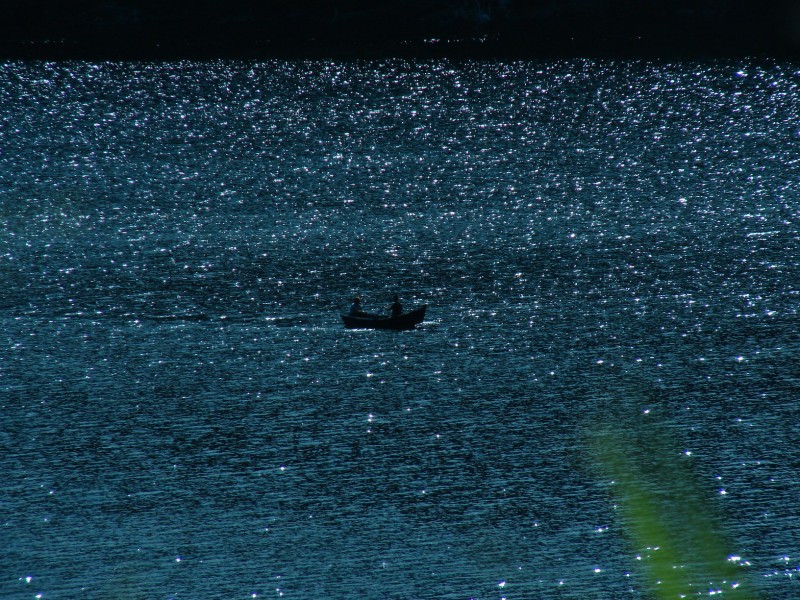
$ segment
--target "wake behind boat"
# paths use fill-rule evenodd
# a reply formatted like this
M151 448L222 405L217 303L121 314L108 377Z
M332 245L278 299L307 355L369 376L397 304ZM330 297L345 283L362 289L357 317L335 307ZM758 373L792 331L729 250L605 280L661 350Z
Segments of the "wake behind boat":
M388 316L367 314L359 316L344 314L341 315L343 321L346 328L355 329L375 329L406 330L413 329L418 324L424 321L427 305L424 305L412 311L393 317Z

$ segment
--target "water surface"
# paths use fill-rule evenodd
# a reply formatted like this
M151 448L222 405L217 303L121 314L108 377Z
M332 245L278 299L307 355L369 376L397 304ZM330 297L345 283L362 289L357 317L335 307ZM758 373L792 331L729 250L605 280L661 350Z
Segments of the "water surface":
M653 427L667 439L664 462L691 466L710 512L718 514L743 580L769 598L796 598L800 553L798 397L799 68L791 64L599 62L391 62L5 63L0 74L0 439L2 454L0 595L9 599L55 598L648 598L640 554L616 508L613 485L593 467L587 436L609 423L621 430ZM338 316L358 293L370 310L384 310L397 292L408 307L429 303L428 321L413 332L345 331ZM690 592L703 595L740 583L699 580Z

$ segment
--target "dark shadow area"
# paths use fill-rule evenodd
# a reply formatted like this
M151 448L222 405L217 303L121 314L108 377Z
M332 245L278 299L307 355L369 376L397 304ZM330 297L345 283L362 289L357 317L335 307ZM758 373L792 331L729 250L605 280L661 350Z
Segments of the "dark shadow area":
M0 54L3 58L84 59L269 58L371 58L382 57L525 58L571 56L634 57L796 56L800 47L800 10L785 0L758 2L751 0L537 0L293 0L289 1L205 0L170 2L151 0L6 0L0 26Z

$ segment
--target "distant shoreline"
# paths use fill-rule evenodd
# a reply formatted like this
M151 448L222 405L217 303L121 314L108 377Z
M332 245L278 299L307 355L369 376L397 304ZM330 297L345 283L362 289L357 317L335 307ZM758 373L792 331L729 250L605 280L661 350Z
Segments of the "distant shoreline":
M13 42L0 42L0 60L62 60L117 61L210 60L268 60L272 59L303 60L448 59L461 60L522 60L578 58L597 59L641 59L696 60L740 58L786 60L800 60L800 49L787 44L761 45L743 43L739 45L712 45L690 40L678 46L645 40L577 40L573 38L537 43L526 43L520 40L496 40L480 37L446 40L436 38L404 41L343 43L311 40L300 43L287 43L282 41L256 40L246 43L225 41L163 40L117 40L113 41L60 39Z
M748 57L800 60L800 11L787 2L764 3L753 0L713 0L700 4L686 0L652 0L638 4L620 0L586 0L567 2L560 0L321 0L263 1L227 0L226 4L207 0L180 3L146 0L130 3L101 0L11 0L0 26L0 59L168 60L181 59L336 59L443 58L466 59L629 58L690 59Z

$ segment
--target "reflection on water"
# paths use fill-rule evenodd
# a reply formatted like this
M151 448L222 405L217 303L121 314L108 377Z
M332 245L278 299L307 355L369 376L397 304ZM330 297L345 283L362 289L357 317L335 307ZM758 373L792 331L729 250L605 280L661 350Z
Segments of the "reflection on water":
M654 456L671 475L689 460L703 511L727 538L721 578L682 568L693 593L712 580L725 591L791 599L797 593L796 451L798 316L797 74L789 65L564 62L504 63L381 63L6 63L0 87L0 321L0 413L7 563L2 597L311 597L430 598L647 597L653 542L636 542L612 485L590 465L586 435L609 422L614 440L625 440L638 421L654 422L673 445ZM428 303L428 321L409 333L345 330L338 316L359 293L370 310L384 310L395 292L408 307ZM609 443L610 455L646 471L649 440Z

